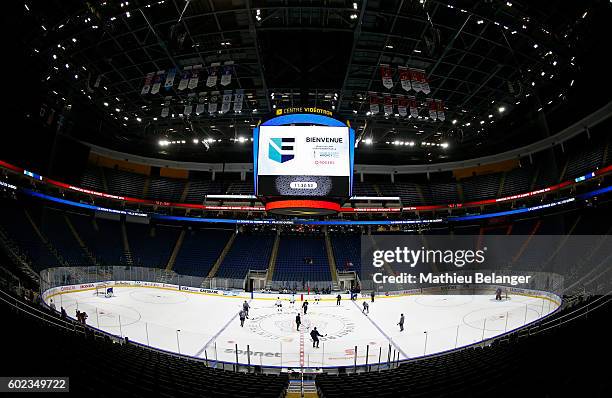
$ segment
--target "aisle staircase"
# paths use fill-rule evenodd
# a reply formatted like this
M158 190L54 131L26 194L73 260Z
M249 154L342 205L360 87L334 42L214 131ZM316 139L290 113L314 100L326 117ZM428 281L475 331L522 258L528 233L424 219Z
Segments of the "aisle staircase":
M80 236L78 232L66 214L64 214L64 218L73 236L77 242L80 248L84 253L86 258L87 258L91 265L98 266L97 262L95 258L91 252L90 252L85 243Z
M289 384L286 391L285 398L317 398L319 397L315 381L313 380L302 380L297 379L293 380L289 380Z
M121 228L123 247L123 251L126 263L126 265L131 266L133 266L133 260L129 244L129 240L128 240L126 227L125 223L121 222Z
M336 263L335 258L333 251L332 243L327 230L326 229L324 233L325 239L325 244L326 248L327 256L330 272L332 279L332 286L334 290L338 288L338 280Z
M166 266L166 271L171 271L174 266L177 257L179 253L186 234L186 232L184 228L179 235L179 236L175 244L174 248Z
M43 243L56 258L59 264L63 266L70 266L64 259L53 245L48 240L43 234L37 225L32 218L28 211L24 209L25 215L29 223L30 223L36 234Z
M268 270L266 282L266 288L270 288L272 283L273 276L275 268L276 261L278 253L279 243L280 245L280 234L277 234L274 242L268 266Z
M207 278L213 278L216 274L228 252L230 251L234 241L235 241L237 234L235 233L233 234L232 234L225 246L223 250L215 262L213 266L209 272L207 276Z

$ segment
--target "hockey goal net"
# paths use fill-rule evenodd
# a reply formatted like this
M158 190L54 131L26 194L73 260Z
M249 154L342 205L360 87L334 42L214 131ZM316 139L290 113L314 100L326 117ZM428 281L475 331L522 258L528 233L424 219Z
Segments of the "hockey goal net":
M95 296L112 297L114 294L114 290L112 285L108 284L98 284L100 285L96 285Z
M508 289L501 289L501 291L496 291L495 294L495 298L496 300L505 301L512 299L511 298L509 294Z

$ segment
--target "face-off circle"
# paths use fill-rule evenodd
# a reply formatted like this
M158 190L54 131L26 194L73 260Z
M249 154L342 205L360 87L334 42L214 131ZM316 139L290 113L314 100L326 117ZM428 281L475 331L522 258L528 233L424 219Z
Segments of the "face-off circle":
M295 313L275 313L251 318L250 322L246 325L251 332L267 339L287 341L287 337L298 338L300 332L301 331L307 333L315 327L323 334L328 334L320 340L334 340L349 335L355 331L355 324L353 320L338 314L314 313L305 316L301 315L301 322L300 331L296 331Z

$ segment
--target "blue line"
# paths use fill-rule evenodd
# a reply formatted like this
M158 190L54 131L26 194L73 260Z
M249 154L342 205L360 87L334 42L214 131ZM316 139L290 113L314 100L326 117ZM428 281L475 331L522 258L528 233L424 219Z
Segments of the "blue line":
M405 359L409 359L409 356L395 343L393 339L384 332L370 317L364 314L364 315L376 328L383 336L387 338L398 351L403 355ZM356 301L351 300L360 312L362 312L360 308L357 304Z
M211 338L194 356L199 357L204 350L210 345L210 343L217 339L220 334L227 328L236 317L238 317L238 313L236 313L215 335L211 337ZM253 300L249 300L248 303L251 304L249 303ZM215 365L217 361L218 360L215 360Z

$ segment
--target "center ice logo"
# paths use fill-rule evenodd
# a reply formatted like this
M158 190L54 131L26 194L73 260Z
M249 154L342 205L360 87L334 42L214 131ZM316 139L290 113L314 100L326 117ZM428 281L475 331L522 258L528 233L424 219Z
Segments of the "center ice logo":
M269 147L269 159L276 162L280 163L284 163L290 160L294 159L295 138L289 138L270 138Z
M250 322L245 325L251 332L261 337L273 340L291 341L293 337L297 336L295 321L295 316L296 312L288 313L276 313L258 316L251 318ZM306 331L313 327L323 331L328 335L320 340L325 341L338 339L353 333L356 327L354 320L339 314L329 314L318 312L302 317L302 325L301 330ZM296 335L291 334L296 333Z

